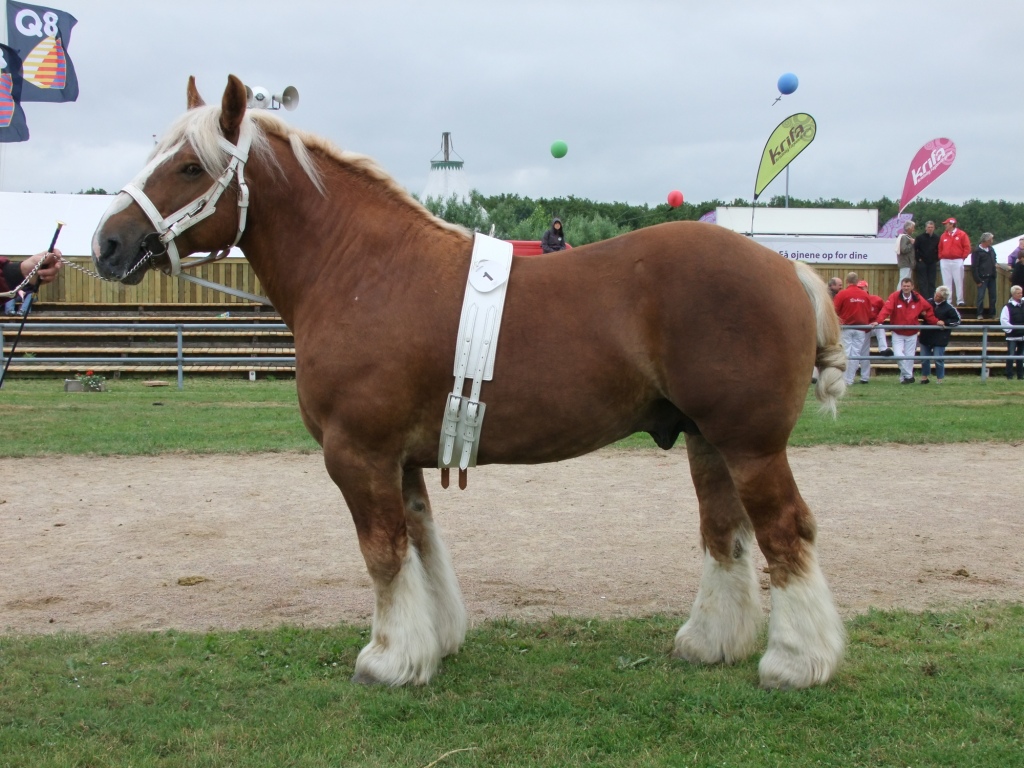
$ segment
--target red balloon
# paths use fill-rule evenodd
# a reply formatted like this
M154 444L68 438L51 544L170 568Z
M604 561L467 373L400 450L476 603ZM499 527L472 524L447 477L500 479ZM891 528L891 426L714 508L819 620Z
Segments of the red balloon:
M667 199L668 204L673 208L678 207L684 202L684 195L678 190L673 190L668 194Z

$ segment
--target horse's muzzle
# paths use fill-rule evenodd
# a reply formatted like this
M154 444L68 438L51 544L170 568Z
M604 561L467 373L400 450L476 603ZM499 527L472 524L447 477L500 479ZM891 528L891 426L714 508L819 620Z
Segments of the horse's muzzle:
M164 251L157 235L154 233L142 239L134 241L133 245L126 245L118 234L112 234L99 240L99 252L94 254L94 262L98 273L105 279L118 281L130 285L138 284L143 279L146 269L139 266L140 262L151 257L153 251L150 247L151 239L158 245L159 251Z

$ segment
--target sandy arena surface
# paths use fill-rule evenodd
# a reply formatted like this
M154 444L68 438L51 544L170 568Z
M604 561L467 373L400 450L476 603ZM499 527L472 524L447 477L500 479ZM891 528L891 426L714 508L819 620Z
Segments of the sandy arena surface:
M317 455L271 454L231 457L0 459L3 477L34 477L30 496L0 492L1 632L27 633L266 628L283 624L322 626L342 621L368 622L372 609L371 590L348 512ZM496 617L687 615L701 572L697 505L683 449L663 452L607 449L583 458L547 466L492 466L471 470L468 490L441 490L438 471L426 473L435 514L452 554L472 620ZM1020 601L1024 595L1024 514L1016 488L1022 448L1009 445L975 444L913 447L791 449L790 457L801 490L819 519L819 558L844 615L874 607L944 608L982 600Z

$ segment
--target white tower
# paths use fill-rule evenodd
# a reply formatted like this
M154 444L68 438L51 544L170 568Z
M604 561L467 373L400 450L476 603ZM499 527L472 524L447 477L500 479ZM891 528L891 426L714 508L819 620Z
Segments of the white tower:
M431 198L445 200L455 196L462 202L468 202L470 198L470 187L463 168L464 162L460 156L458 160L452 159L452 155L458 156L453 149L450 132L442 132L442 147L438 154L430 161L430 172L426 186L421 197L425 201ZM437 159L440 155L444 159Z

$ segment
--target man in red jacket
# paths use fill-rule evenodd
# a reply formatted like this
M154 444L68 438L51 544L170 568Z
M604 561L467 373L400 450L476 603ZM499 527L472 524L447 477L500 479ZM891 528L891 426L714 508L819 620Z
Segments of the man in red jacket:
M872 325L874 327L891 317L891 325L896 326L917 326L922 317L927 324L944 326L943 321L937 319L931 306L921 295L913 291L913 284L911 278L906 278L901 281L901 290L895 292L889 296ZM899 360L901 384L914 384L913 369L918 337L918 332L911 328L893 328L892 339L895 358Z
M894 353L887 343L885 327L876 327L873 332L869 331L865 335L861 355L864 359L861 363L861 376L862 382L866 383L870 373L870 349L872 332L876 338L879 355L892 357ZM870 293L868 281L860 280L857 285L867 294L871 309L871 321L873 322L884 305L884 299L876 295Z
M868 384L870 368L867 362L854 359L860 357L868 331L863 328L850 328L845 326L867 326L872 320L874 316L867 293L857 285L859 279L857 273L851 272L846 276L846 287L837 294L834 299L835 310L843 326L841 340L848 359L846 371L844 376L847 386L853 385L858 367L861 371L861 381Z
M942 283L954 289L957 307L965 304L963 292L964 268L965 259L971 254L972 248L969 238L965 232L957 228L957 219L948 217L944 222L945 230L939 241L938 250L938 256L942 279ZM949 302L953 303L952 295Z

